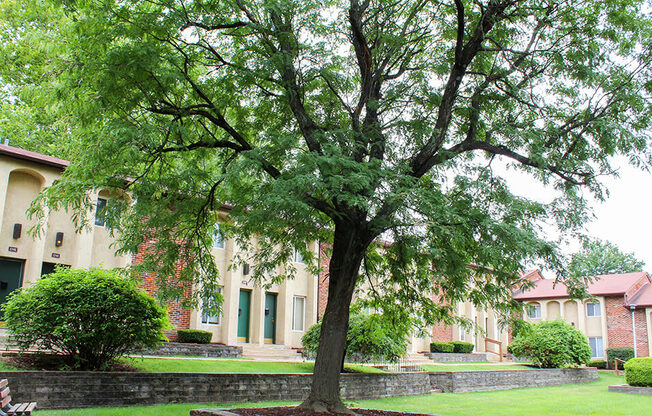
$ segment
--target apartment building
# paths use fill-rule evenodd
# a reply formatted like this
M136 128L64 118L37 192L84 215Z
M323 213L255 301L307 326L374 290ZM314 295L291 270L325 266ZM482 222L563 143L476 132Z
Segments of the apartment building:
M117 256L111 245L114 241L98 212L111 200L111 194L105 190L97 190L91 197L96 203L96 211L89 213L93 219L87 228L76 234L70 215L65 210L47 212L44 231L35 238L27 232L36 223L36 219L28 219L26 212L40 191L53 183L69 165L68 161L0 144L0 267L0 303L4 302L8 294L19 287L29 285L53 270L57 264L77 268L99 267L108 268L124 267L141 261L145 248L133 256ZM237 343L272 344L300 347L303 334L317 319L317 277L309 272L298 254L294 258L296 275L294 279L266 288L254 284L249 277L248 267L230 267L241 248L234 240L222 237L218 232L213 243L213 254L222 279L221 289L224 300L222 314L210 316L197 309L191 310L183 309L178 301L168 305L170 320L178 328L204 329L213 333L212 341L233 345ZM141 286L153 295L156 289L156 277L151 275L144 278ZM310 243L309 249L318 251L317 243ZM222 214L228 216L226 209Z

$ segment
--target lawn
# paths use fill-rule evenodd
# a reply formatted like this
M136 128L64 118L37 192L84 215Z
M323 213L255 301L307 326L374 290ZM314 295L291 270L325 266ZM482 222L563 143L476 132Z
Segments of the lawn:
M199 360L195 359L171 359L149 358L124 358L121 361L145 372L177 372L200 373L313 373L314 363L308 362L268 362L245 360L233 360L219 359L213 360L203 359ZM385 371L368 366L347 364L344 367L353 371L371 373L377 373Z
M575 416L579 415L594 416L640 416L649 414L652 404L652 396L644 396L607 392L607 385L624 383L624 377L601 373L598 381L584 384L537 388L528 388L504 391L467 393L445 393L408 397L361 401L347 404L351 406L455 416L529 416L536 415ZM179 404L122 408L102 408L56 411L37 411L34 416L130 416L136 414L140 416L187 416L191 409L207 407L242 407L287 405L293 403L285 402L264 402L255 404L250 403L230 404Z
M525 365L513 364L500 365L496 364L424 364L420 366L423 371L441 371L448 372L471 371L501 370L531 370L533 367Z

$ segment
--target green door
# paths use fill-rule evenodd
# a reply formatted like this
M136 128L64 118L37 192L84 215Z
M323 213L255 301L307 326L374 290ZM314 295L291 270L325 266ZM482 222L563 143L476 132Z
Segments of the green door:
M239 298L238 321L237 337L239 342L249 342L250 301L251 297L251 290L241 289Z
M20 260L6 259L0 259L0 304L3 304L6 300L9 294L20 287L21 287L22 282L24 261ZM0 319L4 318L3 317L2 311L0 309Z
M276 328L275 324L276 320L276 316L277 294L267 292L265 298L264 323L264 343L275 344L275 336Z

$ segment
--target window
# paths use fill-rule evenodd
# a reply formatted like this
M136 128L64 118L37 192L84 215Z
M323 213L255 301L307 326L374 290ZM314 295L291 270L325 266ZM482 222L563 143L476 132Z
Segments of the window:
M601 316L601 314L600 303L596 302L594 303L590 302L586 304L586 313L588 317L597 317Z
M213 247L216 248L224 249L225 245L225 240L224 235L221 230L219 224L216 224L216 225L214 229L212 238L213 242Z
M305 309L305 297L294 296L293 301L293 310L292 329L295 331L304 331Z
M211 314L207 311L203 311L201 320L202 324L219 325L221 324L221 312L220 312L216 314ZM217 293L221 295L222 293L222 289L221 287L217 289Z
M107 204L107 199L99 197L98 197L96 206L95 221L95 225L103 227L107 224L106 223L105 212Z
M294 256L294 261L297 263L305 264L303 257L299 251L300 250L295 249Z
M537 319L541 318L541 305L537 303L533 304L529 304L527 305L528 317L531 319Z
M604 356L602 337L590 337L588 338L592 353L592 358L603 358Z
M462 328L460 328L460 341L465 341L466 339L466 334L464 329Z

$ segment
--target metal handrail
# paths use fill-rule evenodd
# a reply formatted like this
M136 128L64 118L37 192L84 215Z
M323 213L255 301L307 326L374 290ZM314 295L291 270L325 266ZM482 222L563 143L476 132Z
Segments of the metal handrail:
M485 352L497 354L499 357L499 361L501 362L503 361L502 346L503 342L489 338L485 338ZM493 351L489 351L488 344L491 343L498 345L498 352Z

